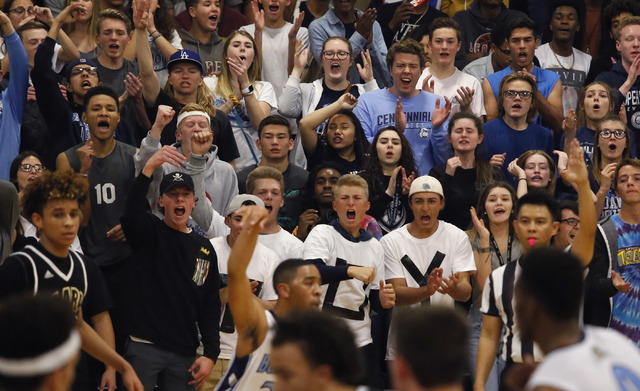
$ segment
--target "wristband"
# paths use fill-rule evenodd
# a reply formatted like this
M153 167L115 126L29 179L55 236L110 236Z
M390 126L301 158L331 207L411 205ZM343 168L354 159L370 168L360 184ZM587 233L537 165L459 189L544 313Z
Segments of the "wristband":
M255 89L254 89L253 85L249 85L248 87L242 90L241 91L244 97L250 96L250 95L254 94Z
M487 253L491 252L491 248L489 247L485 247L487 248L478 248L476 251L479 253Z
M526 178L520 178L519 177L518 182L522 180L525 180L526 182Z
M157 34L159 35L152 36L152 42L155 42L158 38L162 37L162 34L160 33Z
M154 34L159 31L156 29L150 33L148 34L153 37L153 33Z

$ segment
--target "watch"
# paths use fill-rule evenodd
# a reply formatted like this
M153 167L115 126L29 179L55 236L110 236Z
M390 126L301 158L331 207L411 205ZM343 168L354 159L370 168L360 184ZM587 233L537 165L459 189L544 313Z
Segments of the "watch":
M253 85L249 85L248 87L242 90L241 91L244 97L250 96L250 95L254 94L255 89L254 89Z

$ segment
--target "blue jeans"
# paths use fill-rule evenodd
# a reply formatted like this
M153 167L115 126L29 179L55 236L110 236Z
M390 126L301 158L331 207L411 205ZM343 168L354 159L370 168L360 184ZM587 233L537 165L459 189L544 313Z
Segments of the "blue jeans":
M481 332L483 314L477 309L472 307L469 312L468 318L470 327L470 338L469 342L470 352L470 368L472 380L475 380L478 344ZM499 355L502 348L502 341L498 350L498 356L495 361L485 385L485 391L498 391L499 387L499 381L501 373L505 366L505 362Z

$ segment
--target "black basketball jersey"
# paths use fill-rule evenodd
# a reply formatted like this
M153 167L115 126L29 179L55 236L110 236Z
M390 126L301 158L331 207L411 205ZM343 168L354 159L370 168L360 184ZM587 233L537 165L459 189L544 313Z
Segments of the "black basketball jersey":
M54 295L58 295L67 300L71 303L75 314L78 315L88 291L88 287L87 268L81 256L74 251L70 250L67 258L58 258L54 260L34 246L28 244L22 251L14 253L6 260L10 262L15 258L20 259L23 269L26 273L26 279L30 282L34 295L39 293L50 292Z

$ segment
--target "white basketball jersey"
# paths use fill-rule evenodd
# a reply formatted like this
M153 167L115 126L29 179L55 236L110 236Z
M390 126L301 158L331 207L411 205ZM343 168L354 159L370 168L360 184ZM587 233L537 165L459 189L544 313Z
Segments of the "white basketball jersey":
M225 375L218 383L214 391L251 390L273 390L275 378L269 366L271 343L275 333L276 321L273 315L270 311L265 310L268 324L268 330L264 340L260 346L253 352L247 356L241 357L235 356L232 360Z
M584 330L584 338L576 344L551 352L535 371L526 386L527 391L543 386L551 387L569 391L613 391L620 390L633 391L640 390L640 351L632 341L616 331L598 327L586 326Z

